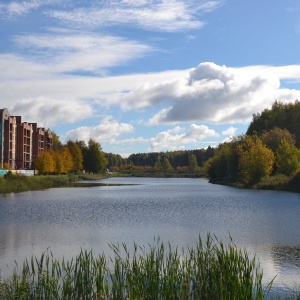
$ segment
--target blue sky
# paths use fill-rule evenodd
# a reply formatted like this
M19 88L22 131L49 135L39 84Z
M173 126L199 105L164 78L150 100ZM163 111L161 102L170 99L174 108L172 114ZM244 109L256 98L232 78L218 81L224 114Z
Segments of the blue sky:
M222 1L180 0L99 0L54 0L8 1L0 0L0 106L8 108L11 115L22 115L23 121L36 122L41 126L54 130L63 142L69 139L87 140L91 137L100 143L104 151L125 155L134 153L206 148L210 145L216 146L233 136L245 133L253 114L270 107L276 99L286 103L300 99L300 0L226 0Z

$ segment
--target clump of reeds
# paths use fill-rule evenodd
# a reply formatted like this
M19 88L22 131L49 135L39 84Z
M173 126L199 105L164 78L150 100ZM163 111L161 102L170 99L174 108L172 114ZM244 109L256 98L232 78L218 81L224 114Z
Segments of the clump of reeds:
M250 258L246 251L239 250L232 242L226 245L209 235L203 244L200 237L195 247L180 251L176 248L172 249L169 243L167 247L162 242L158 241L148 248L135 245L131 255L125 244L121 246L111 245L114 254L108 258L103 254L95 257L92 252L83 251L75 258L68 261L55 259L51 253L45 253L39 259L35 258L25 261L21 273L16 270L9 279L0 278L0 299L103 299L129 300L146 299L231 299L264 299L267 293L262 284L262 274L254 258Z
M14 193L27 191L32 190L39 190L62 186L67 186L71 182L77 181L79 179L77 175L55 175L29 176L9 174L11 175L4 177L0 177L0 194L9 193Z

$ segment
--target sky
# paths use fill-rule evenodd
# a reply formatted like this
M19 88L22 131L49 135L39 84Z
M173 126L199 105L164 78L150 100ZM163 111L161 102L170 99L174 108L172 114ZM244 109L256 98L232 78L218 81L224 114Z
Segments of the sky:
M90 137L100 143L103 151L127 156L136 153L199 149L216 146L246 132L254 114L271 107L275 100L287 103L300 99L300 0L292 0L107 0L34 0L12 1L0 0L0 108L6 107L12 115L21 115L24 122L36 122L40 127L51 128L64 144L68 139L89 141Z

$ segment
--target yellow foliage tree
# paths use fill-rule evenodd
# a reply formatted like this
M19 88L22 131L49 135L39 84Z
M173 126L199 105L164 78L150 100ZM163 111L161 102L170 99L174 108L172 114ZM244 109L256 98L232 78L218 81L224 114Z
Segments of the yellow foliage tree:
M51 173L55 172L55 163L54 152L50 150L48 151L44 151L40 153L35 162L35 169L41 174Z
M55 159L56 165L55 172L60 174L63 173L67 173L71 171L73 167L74 164L72 155L68 147L66 146L62 146L60 149L55 152Z
M239 171L242 181L248 184L258 183L262 178L270 175L274 164L275 156L272 150L268 149L256 135L252 136L246 136L245 141L237 146L239 157Z
M73 164L72 171L74 171L76 173L83 169L83 156L82 151L78 144L77 143L72 141L73 140L69 140L67 143L67 145L72 155L73 160Z
M294 145L288 142L287 140L283 139L280 143L276 151L276 155L275 162L279 172L283 173L287 175L296 174L300 171L300 150Z

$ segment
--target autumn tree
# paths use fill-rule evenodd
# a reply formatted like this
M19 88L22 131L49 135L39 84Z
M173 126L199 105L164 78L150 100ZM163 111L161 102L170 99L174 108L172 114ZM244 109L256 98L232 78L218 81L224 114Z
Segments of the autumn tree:
M55 151L61 148L62 146L62 144L59 139L58 135L54 132L52 132L52 136L53 150Z
M275 163L279 172L280 172L287 175L293 175L299 172L300 170L300 150L294 145L284 139L280 142L280 143L276 151L276 154Z
M270 175L273 167L275 157L273 151L267 148L255 134L254 136L246 136L244 143L238 145L239 161L239 169L242 181L248 184L258 183L263 177Z
M161 159L160 155L158 155L156 160L154 168L157 170L162 170L162 166Z
M76 173L83 169L83 156L82 151L78 144L78 143L75 142L71 140L70 139L67 143L68 148L72 156L73 162L72 171Z
M55 163L54 152L51 150L47 150L40 153L35 162L35 167L37 171L41 174L51 173L55 172Z
M173 168L169 161L167 157L164 157L162 164L162 167L163 171L169 171L173 170Z
M199 168L197 161L197 159L195 155L193 154L191 155L190 155L188 159L189 165L189 169L190 171L195 173Z
M271 109L266 109L259 113L253 115L253 119L248 128L247 133L249 135L257 134L260 136L264 130L271 130L276 127L283 129L287 129L290 133L294 135L296 140L296 146L300 148L300 128L299 124L300 116L300 103L297 99L294 103L283 103L279 101L274 102Z
M289 144L294 145L296 141L295 136L292 134L286 129L282 129L278 127L274 127L273 129L263 131L263 132L260 137L261 141L270 149L275 153L280 144L282 140L286 140Z
M60 163L60 167L59 171L57 168L57 173L67 173L71 171L73 167L73 163L74 164L72 155L67 145L63 145L57 152L57 156L59 156Z

